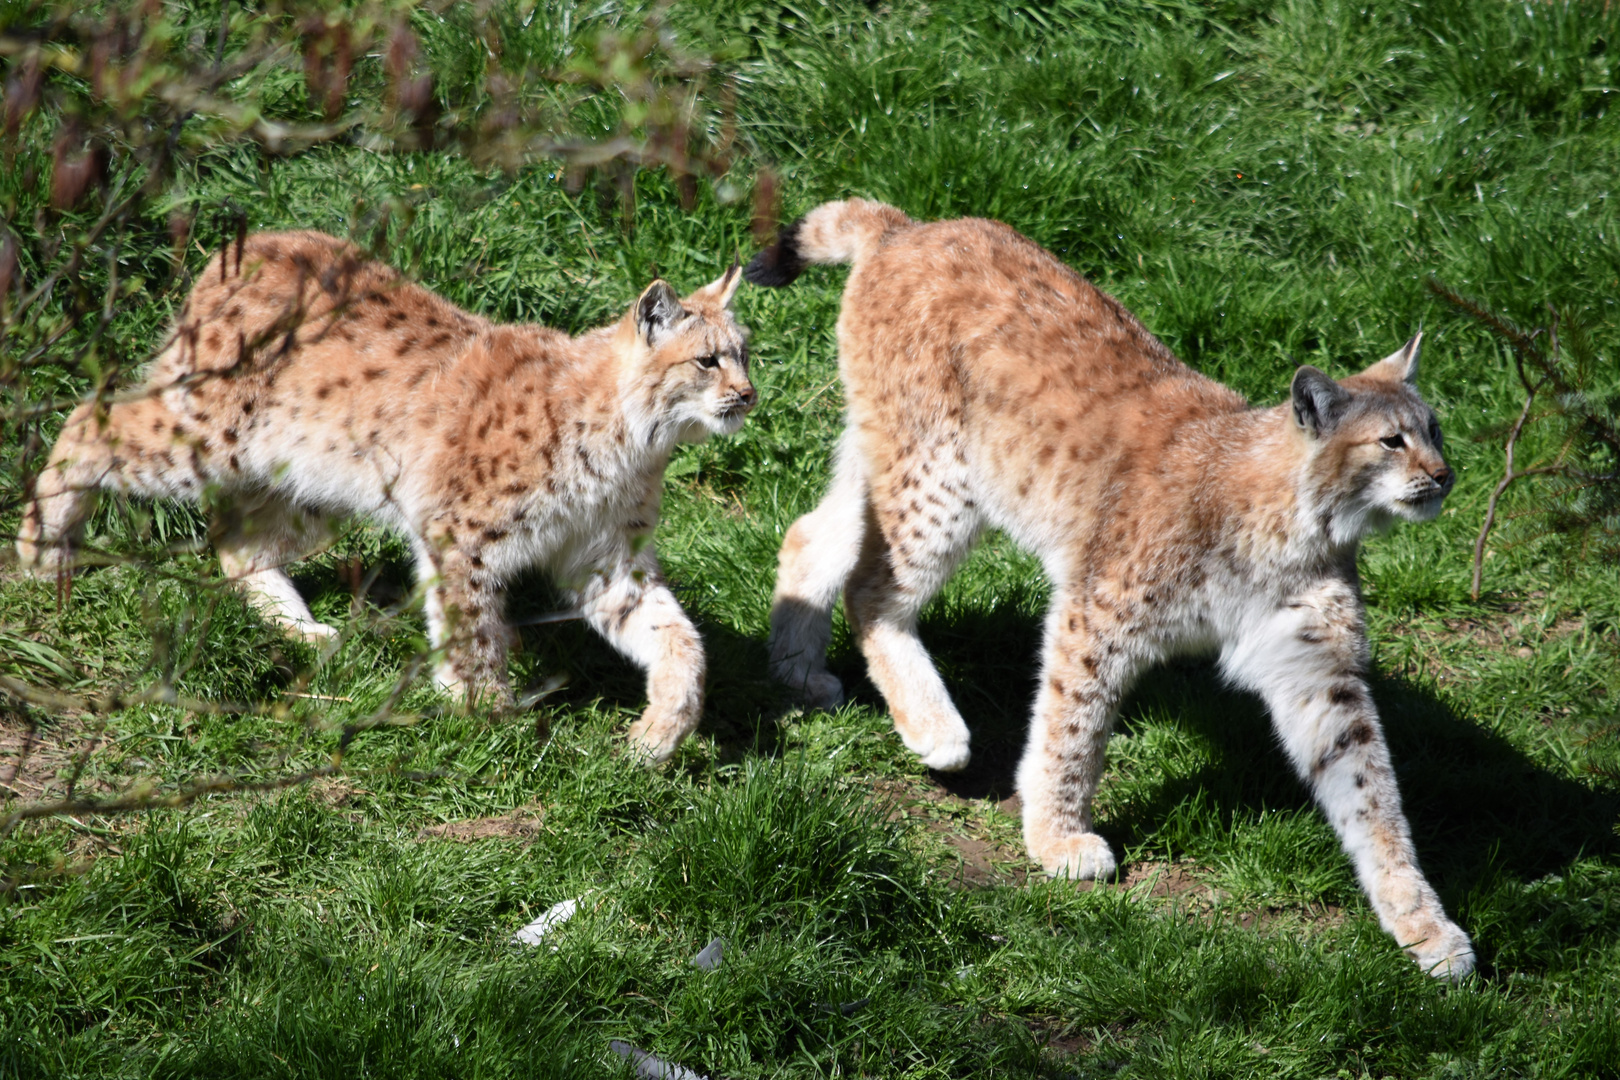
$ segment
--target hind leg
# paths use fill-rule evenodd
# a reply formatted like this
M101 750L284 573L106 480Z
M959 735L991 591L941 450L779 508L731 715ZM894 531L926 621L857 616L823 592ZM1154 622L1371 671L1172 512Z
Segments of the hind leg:
M847 431L839 446L834 478L825 496L813 511L799 518L787 533L782 547L771 616L770 663L772 673L814 707L831 708L843 702L843 686L826 668L826 652L830 638L833 606L859 559L865 523L866 486L858 450L853 435Z
M271 494L241 498L214 512L211 527L213 542L225 576L241 588L252 606L268 621L312 645L337 637L339 631L316 620L283 567L323 547L332 537L326 518L293 506Z
M29 495L16 541L22 566L49 576L71 567L73 550L102 489L152 497L197 498L203 485L197 453L178 438L176 417L155 397L104 407L96 402L80 405L70 415Z
M1094 831L1093 802L1103 772L1106 746L1120 700L1142 666L1143 635L1116 621L1111 608L1102 608L1065 589L1058 588L1046 619L1041 677L1026 745L1017 773L1026 850L1051 875L1082 879L1103 878L1113 873L1117 864L1108 843Z
M903 742L931 768L949 772L965 768L970 756L969 733L917 633L918 612L951 575L976 541L982 521L972 501L966 497L965 464L944 444L896 460L873 482L859 557L845 592L846 610L868 663L869 676L882 692Z

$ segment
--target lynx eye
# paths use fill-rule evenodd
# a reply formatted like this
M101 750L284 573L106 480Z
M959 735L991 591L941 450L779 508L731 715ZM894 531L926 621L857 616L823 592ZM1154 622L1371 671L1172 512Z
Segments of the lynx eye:
M717 354L709 354L695 358L695 362L702 368L707 369L713 369L719 366L720 359Z
M1391 451L1403 449L1406 444L1403 434L1397 433L1392 435L1384 437L1379 440L1381 445Z

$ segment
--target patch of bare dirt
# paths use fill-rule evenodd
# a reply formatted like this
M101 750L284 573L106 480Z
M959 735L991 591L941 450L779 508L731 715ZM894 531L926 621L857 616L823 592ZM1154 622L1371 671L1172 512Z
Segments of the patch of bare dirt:
M98 799L114 793L116 788L82 769L104 742L74 722L31 727L15 715L0 710L0 818L20 804L55 801L68 796L68 779L80 771L72 791L77 798ZM20 834L37 836L50 832L60 844L55 860L43 865L7 862L0 865L0 895L6 895L26 881L82 874L102 855L122 855L118 837L139 825L110 816L66 813L24 822L18 828Z
M1085 881L1077 883L1076 888L1081 891L1090 891L1097 888L1132 890L1144 886L1147 895L1156 899L1171 899L1190 898L1214 905L1223 897L1201 874L1208 874L1194 864L1185 862L1146 861L1129 865L1114 878L1101 881Z
M1417 631L1419 639L1446 643L1467 642L1490 652L1514 651L1521 654L1535 646L1558 640L1585 628L1585 620L1567 615L1544 627L1532 613L1523 617L1492 621L1469 617L1438 620L1445 629L1443 633ZM1510 615L1523 610L1520 604L1510 604L1504 613Z
M1129 1030L1127 1025L1116 1023L1093 1029L1089 1032L1073 1030L1062 1020L1054 1017L1029 1018L1025 1023L1039 1046L1060 1058L1082 1053L1089 1053L1098 1047L1100 1036L1118 1041L1123 1039Z
M947 845L961 861L955 884L966 889L1004 884L1023 885L1037 869L1024 852L1018 825L1023 808L1017 795L998 801L961 799L922 778L875 781L873 786L880 802L889 807L893 816L907 818ZM1214 884L1213 871L1189 861L1146 860L1124 866L1116 876L1105 880L1076 882L1077 890L1140 890L1188 918L1209 922L1226 921L1248 929L1265 929L1281 924L1325 928L1345 922L1345 912L1335 904L1281 904L1239 909L1233 906L1228 895Z
M537 806L519 808L505 815L467 819L422 828L417 835L417 839L445 839L460 842L472 842L490 839L532 841L538 834L544 815L544 808Z
M1246 929L1268 929L1276 925L1304 926L1316 929L1325 929L1342 925L1347 919L1344 909L1338 905L1325 903L1310 903L1301 905L1279 906L1266 906L1257 910L1246 910L1229 913L1229 917L1238 925Z
M1268 904L1255 907L1235 907L1228 893L1216 886L1214 872L1189 861L1148 860L1124 866L1116 877L1105 881L1080 882L1076 886L1081 892L1099 888L1145 891L1148 897L1162 901L1185 917L1212 924L1224 922L1247 929L1268 929L1282 925L1325 928L1342 924L1346 914L1338 905L1319 903Z
M1496 606L1479 617L1449 618L1393 625L1391 634L1418 643L1426 670L1440 686L1467 685L1479 677L1480 663L1490 663L1507 656L1529 661L1562 640L1587 630L1587 622L1578 613L1565 615L1544 626L1546 614L1543 593L1533 593L1523 601L1512 601ZM1539 721L1547 727L1576 711L1575 706L1544 710ZM1604 697L1607 691L1601 684L1588 688L1592 697ZM1615 641L1613 633L1601 635L1611 646ZM1564 669L1566 679L1576 671L1573 665Z
M912 820L950 847L961 860L956 883L963 887L983 887L1003 883L1022 884L1028 877L1030 865L1018 842L986 821L986 802L959 798L934 784L919 780L877 780L873 786L880 802L888 807L893 817ZM1012 811L1015 823L1018 819L1016 809Z
M1434 622L1398 624L1392 628L1392 632L1412 639L1427 647L1439 679L1470 677L1468 673L1447 659L1457 657L1459 648L1473 653L1494 656L1510 654L1523 659L1533 658L1539 649L1585 629L1587 623L1577 615L1565 615L1549 625L1543 625L1537 601L1544 598L1538 592L1524 601L1510 601L1494 609L1493 616L1438 619L1439 629Z
M0 710L0 797L31 802L65 797L70 778L104 742L105 737L89 733L78 723L58 723L30 726L13 714ZM74 794L93 798L107 795L115 790L109 783L80 772L75 785Z
M309 783L310 799L335 807L342 806L356 795L369 794L367 790L354 785L340 775L336 777L318 777Z

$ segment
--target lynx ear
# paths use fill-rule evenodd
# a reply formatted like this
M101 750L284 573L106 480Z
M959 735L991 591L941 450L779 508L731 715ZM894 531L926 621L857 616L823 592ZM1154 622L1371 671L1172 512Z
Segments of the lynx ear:
M655 347L689 314L682 306L678 297L667 283L660 279L654 281L641 295L634 308L637 333L650 347Z
M1394 381L1399 380L1414 385L1418 375L1422 333L1420 332L1413 337L1399 350L1370 367L1365 374Z
M1296 424L1313 437L1320 437L1330 432L1342 415L1350 400L1350 393L1317 368L1308 365L1299 367L1292 381L1291 392L1293 413Z
M708 291L712 292L723 307L729 308L736 291L742 280L740 261L734 255L734 260L723 276L704 288Z

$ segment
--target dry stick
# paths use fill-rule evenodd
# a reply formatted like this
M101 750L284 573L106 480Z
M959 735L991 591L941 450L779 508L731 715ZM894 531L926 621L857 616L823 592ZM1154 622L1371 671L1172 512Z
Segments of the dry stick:
M1516 477L1513 466L1516 441L1531 412L1535 397L1535 389L1532 387L1520 414L1510 431L1505 448L1505 469L1503 477L1496 486L1490 498L1485 518L1474 547L1471 599L1477 603L1481 591L1482 565L1487 538L1494 524L1498 502L1501 496Z
M1504 475L1495 488L1489 500L1486 515L1474 547L1471 599L1478 602L1482 587L1482 565L1486 542L1495 522L1499 500L1513 481L1530 476L1563 472L1565 467L1559 462L1518 471L1513 467L1516 443L1531 413L1536 394L1544 383L1532 386L1520 415L1511 429L1505 447L1505 460Z
M341 765L326 765L299 773L266 781L247 781L229 777L219 777L198 781L172 794L159 796L144 788L107 800L77 799L71 798L25 803L0 820L0 837L4 837L23 821L62 814L101 814L181 807L213 793L281 790L340 772Z
M1512 472L1510 443L1509 452L1508 471L1496 487L1489 501L1486 518L1475 545L1471 599L1478 602L1481 591L1482 561L1486 539L1493 526L1498 500L1512 481L1534 475L1543 475L1564 472L1561 465L1541 466L1517 472Z
M1550 384L1557 393L1567 389L1556 369L1558 313L1551 305L1550 353L1543 353L1536 345L1534 340L1539 331L1527 334L1490 311L1431 278L1426 283L1429 290L1484 324L1513 345L1516 372L1527 394L1525 403L1506 440L1504 475L1495 487L1488 503L1487 513L1474 547L1471 599L1478 602L1482 587L1482 566L1486 542L1495 522L1499 500L1513 481L1523 477L1564 471L1561 454L1555 464L1518 471L1514 470L1514 455L1517 441L1530 417L1537 395L1542 388ZM1541 378L1539 382L1532 381L1525 368L1526 355L1532 356Z

